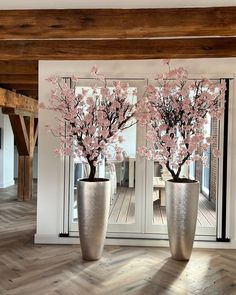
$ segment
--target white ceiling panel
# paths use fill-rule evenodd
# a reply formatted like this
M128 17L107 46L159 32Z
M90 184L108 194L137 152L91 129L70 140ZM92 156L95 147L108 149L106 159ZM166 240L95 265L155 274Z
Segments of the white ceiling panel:
M236 6L236 0L119 0L121 1L115 0L30 0L9 0L11 1L0 0L0 10L9 9L62 9L69 8L73 9L80 8L156 8L185 7L203 7L226 6Z

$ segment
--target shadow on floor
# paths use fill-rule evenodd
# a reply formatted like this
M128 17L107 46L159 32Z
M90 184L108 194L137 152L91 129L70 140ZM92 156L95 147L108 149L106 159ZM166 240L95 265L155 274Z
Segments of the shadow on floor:
M157 272L148 278L147 279L147 283L145 287L141 289L139 295L144 294L153 295L159 294L157 295L164 294L180 294L175 282L180 279L181 275L185 268L188 262L189 261L178 261L171 259L173 258L168 258L164 264L159 268ZM175 286L173 290L173 285Z

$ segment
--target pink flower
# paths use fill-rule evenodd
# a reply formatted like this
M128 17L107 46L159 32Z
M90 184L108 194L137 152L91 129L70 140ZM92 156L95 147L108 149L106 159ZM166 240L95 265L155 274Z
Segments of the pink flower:
M147 86L145 96L137 103L137 110L135 115L140 125L147 128L147 140L149 145L149 149L143 148L139 149L140 154L144 156L148 159L157 159L161 165L168 165L167 168L176 178L180 177L177 173L182 167L185 164L189 165L192 161L201 160L206 163L205 158L198 154L199 151L206 151L214 140L204 132L207 121L207 113L213 118L220 119L224 111L223 105L225 86L213 81L206 79L195 81L188 79L188 73L185 68L179 67L168 72L157 76L156 85L152 84ZM169 60L164 60L164 64L170 65ZM219 155L215 151L213 155Z

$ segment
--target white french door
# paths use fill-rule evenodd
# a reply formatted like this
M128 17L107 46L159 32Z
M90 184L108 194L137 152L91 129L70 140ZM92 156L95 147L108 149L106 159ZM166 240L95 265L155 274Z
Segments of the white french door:
M98 176L110 178L112 185L112 191L109 218L108 232L107 237L128 238L143 238L168 239L165 206L165 180L169 178L167 171L161 168L158 163L154 163L146 160L138 155L137 151L138 147L146 145L146 130L136 125L125 131L123 135L125 140L123 146L124 154L123 152L124 160L119 162L112 160L110 165L103 161L98 170ZM224 120L221 123L213 121L210 132L216 136L216 142L221 152L220 158L214 162L209 159L209 193L207 197L202 193L200 193L199 209L196 236L196 240L216 240L216 236L220 234L222 211L224 151ZM78 236L78 227L76 179L86 176L86 166L78 161L72 161L69 166L70 174L70 186L69 219L69 236ZM192 166L183 168L183 175L192 178L198 178L203 186L204 175L206 171L198 163L194 163ZM137 77L133 78L121 77L129 83L131 91L137 89L137 95L136 99L140 99L139 95L144 93L144 88L148 80ZM85 79L84 87L90 84L89 79ZM111 77L111 80L117 79L122 80L118 77Z
M121 132L125 141L121 145L123 149L123 161L118 161L112 158L107 161L104 158L98 168L97 177L103 177L110 178L112 188L109 217L108 232L111 235L121 233L140 233L143 231L144 219L144 213L143 209L145 202L145 160L136 153L138 147L145 145L145 131L136 124ZM76 179L86 177L87 166L76 159L71 161L70 170L71 187L74 187L71 190L70 203L69 232L70 236L78 235L77 197ZM130 100L135 103L139 99L138 95L144 92L144 88L146 85L146 80L138 77L132 78L121 76L123 78L111 77L111 81L118 79L129 83ZM87 86L92 82L86 79L83 86L79 86L77 91ZM136 95L132 95L135 90Z
M224 165L224 148L225 131L225 117L221 121L213 120L209 117L208 123L205 127L207 134L213 136L214 140L213 146L219 149L221 153L220 157L218 158L211 157L210 149L207 151L208 161L208 167L203 167L201 163L195 162L189 167L183 167L182 175L185 177L199 180L200 184L199 205L195 240L215 240L222 225L221 223L222 217L222 203L224 192L223 183ZM165 198L165 180L170 178L168 171L162 168L157 164L150 161L146 163L146 183L145 206L146 210L145 219L145 232L151 235L156 233L156 238L164 239L168 239L167 228Z

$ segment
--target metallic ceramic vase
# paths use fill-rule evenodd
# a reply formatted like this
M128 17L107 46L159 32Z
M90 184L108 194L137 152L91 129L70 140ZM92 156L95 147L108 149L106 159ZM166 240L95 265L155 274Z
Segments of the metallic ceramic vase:
M100 259L103 250L104 244L107 228L109 212L110 198L110 189L111 191L110 181L106 179L102 179L98 181L91 182L86 179L82 180L78 180L77 189L78 187L78 217L79 227L80 241L82 253L83 260L96 260Z
M167 221L170 249L173 259L178 260L189 260L192 250L194 239L196 227L197 217L198 211L199 189L199 182L183 183L179 183L170 181L166 181L166 207Z

